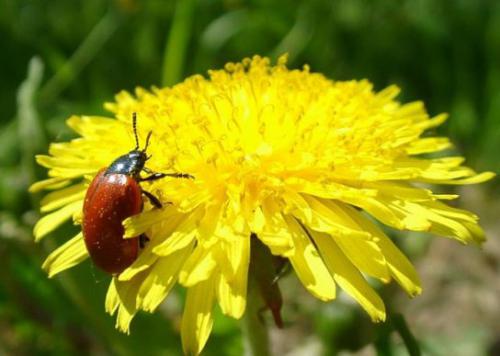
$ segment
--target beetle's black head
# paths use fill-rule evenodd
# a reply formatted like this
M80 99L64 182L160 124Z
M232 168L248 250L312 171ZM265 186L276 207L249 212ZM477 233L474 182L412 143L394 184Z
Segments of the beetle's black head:
M110 165L106 171L107 174L115 173L116 174L124 174L138 179L140 173L144 168L146 161L151 157L147 155L146 150L147 150L152 132L150 131L147 136L146 141L145 147L141 150L139 148L139 143L136 126L136 113L133 113L133 124L134 134L136 142L136 147L128 153L119 157Z
M138 178L140 173L143 169L146 161L148 160L148 156L146 155L145 151L141 150L133 150L128 153L119 157L110 165L106 171L107 174L115 173L116 174L123 174L134 177L134 178Z

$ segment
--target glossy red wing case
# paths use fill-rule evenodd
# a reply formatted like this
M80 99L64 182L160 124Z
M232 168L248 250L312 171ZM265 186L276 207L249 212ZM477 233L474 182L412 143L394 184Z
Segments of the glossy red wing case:
M140 213L142 209L142 198L140 186L133 178L124 174L105 174L105 170L101 170L96 176L88 188L84 202L82 230L86 246L90 256L96 266L111 274L118 274L133 263L137 257L139 248L139 241L138 237L123 239L124 229L122 225L123 220L133 215Z

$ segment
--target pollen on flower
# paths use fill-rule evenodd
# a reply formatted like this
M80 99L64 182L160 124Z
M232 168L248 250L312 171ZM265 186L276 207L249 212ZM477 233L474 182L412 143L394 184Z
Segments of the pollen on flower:
M215 302L228 317L240 318L245 310L251 239L256 238L275 255L288 259L301 283L317 298L326 301L335 299L337 286L353 297L375 321L385 320L385 310L382 300L366 280L365 275L387 283L394 279L411 297L422 292L415 268L370 216L385 225L399 230L426 231L467 243L484 241L484 234L477 222L479 217L467 211L450 207L444 202L458 196L450 194L437 194L417 183L470 184L483 182L494 176L489 172L478 174L464 165L461 157L428 158L425 154L441 151L452 146L446 137L421 137L424 132L443 123L447 115L429 116L421 102L402 104L395 99L400 90L393 85L377 93L369 81L332 81L305 66L302 70L288 70L283 56L274 67L268 59L256 56L209 72L209 79L196 75L170 88L137 89L134 96L124 91L118 94L115 102L104 105L116 118L72 116L67 123L80 137L69 142L51 144L49 155L37 157L38 162L49 169L49 178L32 186L33 191L44 189L52 190L42 201L42 211L47 214L35 227L35 237L38 241L71 217L80 224L83 197L90 179L102 168L133 147L134 140L129 121L135 111L140 118L139 137L143 139L152 130L148 166L154 172L188 172L195 180L164 179L144 184L164 202L171 202L159 210L147 204L143 212L124 221L125 238L146 234L150 240L132 265L113 279L106 300L106 311L117 314L117 327L125 332L138 309L153 312L177 282L188 289L182 327L183 346L186 353L199 354L207 340L213 324L212 311ZM78 263L86 257L80 233L49 256L44 266L51 276Z

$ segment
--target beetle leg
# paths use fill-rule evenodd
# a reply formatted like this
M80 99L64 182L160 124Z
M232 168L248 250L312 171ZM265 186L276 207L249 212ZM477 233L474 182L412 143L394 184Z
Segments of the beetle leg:
M151 240L147 237L147 235L143 233L139 237L139 245L141 249L145 248L146 244Z
M154 173L145 167L143 170L147 173L152 173L148 176L143 178L142 177L137 180L142 181L152 181L160 179L166 177L181 178L185 178L194 179L194 177L193 176L186 173Z
M146 177L142 177L138 179L140 182L147 181L152 181L160 179L165 177L166 175L162 173L152 173L152 174Z
M142 190L142 192L150 201L152 205L153 205L157 208L162 208L162 204L156 196L155 196L151 193L144 190Z

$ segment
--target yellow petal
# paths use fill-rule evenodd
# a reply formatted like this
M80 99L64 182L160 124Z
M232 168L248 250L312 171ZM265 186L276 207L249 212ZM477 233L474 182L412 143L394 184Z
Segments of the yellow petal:
M214 204L207 205L205 209L204 216L200 219L198 229L200 236L203 240L211 238L217 226L220 216L222 212L222 207L220 203Z
M127 268L119 274L118 279L120 281L127 281L131 279L141 272L149 268L158 260L159 256L153 253L154 243L150 241L140 253L137 259Z
M53 177L55 178L51 178L40 181L33 184L29 187L29 192L33 193L46 189L58 189L62 188L70 183L70 180L69 180L65 178L57 177Z
M295 252L289 259L301 283L316 297L321 300L326 301L335 299L336 295L335 283L331 275L320 256L313 243L304 232L299 223L292 217L286 216L285 219L289 227L291 233L294 240Z
M383 252L387 264L391 274L410 296L415 296L421 293L422 289L420 280L416 271L412 264L390 239L380 228L354 209L346 206L346 210L356 222L362 228L369 232L378 239L377 242Z
M402 220L403 216L392 208L386 203L376 198L366 197L362 197L354 198L354 197L344 201L353 205L361 208L367 212L378 220L385 224L393 227L397 229L402 229L406 226Z
M346 225L344 219L335 212L323 205L316 199L310 196L304 195L303 197L309 207L305 208L301 208L309 211L307 213L302 210L298 210L294 211L294 215L301 219L308 227L317 231L324 232L334 235L343 236L350 238L359 238L363 239L370 238L370 235L366 232L354 229Z
M225 259L229 262L228 264L233 266L232 270L228 274L228 269L222 268L217 281L216 293L219 304L223 313L237 319L241 318L244 312L246 304L247 283L248 271L250 260L250 236L240 236L240 237L228 243L233 245L221 252L226 255Z
M440 125L446 121L448 117L448 114L444 113L436 116L430 119L424 121L418 124L418 125L421 129L426 130L430 128L436 127Z
M245 311L246 303L246 294L247 280L245 275L243 280L239 280L233 279L232 283L229 282L225 274L220 273L217 280L216 291L217 299L222 312L226 315L236 319L240 319Z
M424 205L432 209L432 211L455 220L466 221L472 223L477 223L479 217L475 214L466 210L456 208L452 207L440 202L436 201L431 201L433 202L428 202Z
M364 184L378 191L378 197L382 196L389 197L393 199L397 198L403 200L420 202L418 201L427 201L434 200L433 197L432 191L428 189L425 189L413 186L408 183L402 182L382 182L373 182Z
M262 206L262 210L266 220L266 224L261 232L257 236L264 244L268 246L272 254L277 255L288 256L294 254L293 247L294 249L293 239L286 223L283 218L279 207L271 199L267 199Z
M302 215L303 215L305 220L308 221L312 220L313 218L312 212L306 200L304 199L302 194L299 194L291 190L287 190L283 195L283 198L285 202L286 206L285 213L294 212L294 216L298 211Z
M86 184L77 184L67 188L61 189L48 194L42 199L40 203L42 212L48 212L60 208L78 200L83 200L86 192Z
M57 176L68 180L80 178L87 175L94 175L99 168L102 168L98 166L90 166L87 164L84 165L89 168L68 168L73 166L71 162L69 166L59 167L55 167L50 170L50 175Z
M71 203L58 210L43 217L38 221L34 227L34 234L36 243L41 240L41 239L54 230L62 224L71 217L77 212L82 210L83 201L79 200Z
M333 235L332 237L335 241L337 245L349 259L360 271L378 279L386 283L390 281L390 275L383 252L374 240L369 234L369 238L362 238L342 236ZM357 224L346 210L347 206L341 203L335 203L334 201L318 200L318 203L329 209L336 214L340 221L346 226L354 230L362 230L368 232Z
M181 329L181 334L183 350L186 355L199 355L204 347L212 330L213 322L212 312L214 300L214 288L215 282L212 278L194 285L188 289L182 320Z
M463 222L463 224L471 234L473 239L476 243L480 244L486 241L486 238L484 230L480 227L477 223Z
M45 155L37 155L36 160L38 164L45 167L54 169L53 172L58 170L67 172L72 171L82 171L86 172L91 173L95 171L94 166L90 167L89 162L85 158L81 157L72 156L56 157Z
M138 307L148 312L153 312L167 296L171 289L176 283L180 269L192 250L192 245L173 253L167 258L160 258L154 265L140 287L138 294Z
M156 246L153 250L154 253L160 256L167 256L174 252L187 246L194 240L198 231L197 225L199 221L201 210L197 209L196 211L181 217L170 235L161 243Z
M202 204L211 198L210 194L208 191L204 190L200 190L196 192L187 197L185 197L179 206L180 210L185 212L190 211L194 209ZM167 190L166 193L168 193Z
M251 215L251 219L248 222L250 229L254 232L258 234L262 231L266 224L266 219L261 207L256 207Z
M115 327L122 332L129 334L130 323L138 310L137 297L139 289L148 273L143 273L138 275L134 279L124 282L119 281L117 278L113 278L114 287L119 301ZM111 311L113 307L113 291L108 290L108 294L111 294L109 298L109 305Z
M367 196L376 196L377 192L375 189L369 189L368 187L358 188L354 188L334 182L327 182L329 183L321 182L319 183L303 180L297 188L303 193L321 198L330 199L335 199L342 200L347 197L356 197L360 195Z
M67 125L77 133L83 136L91 137L101 134L100 131L103 131L103 133L114 132L115 135L118 136L126 135L125 130L125 126L120 121L113 119L105 117L95 116L78 116L74 115L66 120Z
M495 177L497 175L493 172L485 172L473 175L466 178L456 179L440 179L439 177L424 179L421 181L426 181L434 183L454 185L476 184L485 182Z
M411 203L406 203L404 206L410 216L420 216L431 222L430 231L442 236L455 238L463 243L466 243L474 241L474 237L471 231L463 224L464 220L457 220L449 218L437 212L431 208L428 208L428 205L422 205ZM443 205L445 204L439 203Z
M448 138L442 137L424 137L426 138L421 138L410 143L406 148L406 152L411 155L416 155L425 153L436 152L452 147L452 145Z
M215 235L218 239L217 244L213 246L213 251L218 262L219 268L225 271L225 272L230 278L236 274L242 263L248 263L248 258L250 250L249 243L250 235L250 231L245 231L241 232L234 229L231 225L226 225L230 222L226 220L222 220L219 224L215 232Z
M160 209L154 209L128 218L124 220L122 224L125 230L124 237L127 238L136 237L150 229L152 225L160 223L165 222L165 220L173 220L176 218L182 216L175 209L174 207L169 205L164 207Z
M119 306L120 302L118 294L116 288L116 284L115 277L113 277L109 285L106 296L105 301L105 310L108 314L113 315L116 311Z
M213 271L217 264L215 259L211 250L205 248L201 245L197 245L197 246L190 255L183 265L179 275L179 282L186 287L190 287L201 282L207 280L211 276Z
M43 263L42 267L48 274L50 278L61 272L74 266L85 260L89 255L85 246L82 233L81 232L51 253Z
M459 198L459 195L457 194L433 194L433 197L437 199L444 200L453 200Z
M336 283L356 300L367 312L371 317L374 322L385 321L385 308L381 299L365 280L359 271L355 268L329 236L323 233L316 232L311 230L310 233L318 247L319 252L331 272Z

